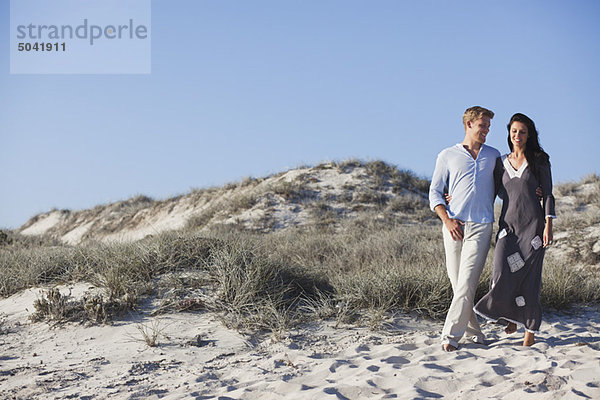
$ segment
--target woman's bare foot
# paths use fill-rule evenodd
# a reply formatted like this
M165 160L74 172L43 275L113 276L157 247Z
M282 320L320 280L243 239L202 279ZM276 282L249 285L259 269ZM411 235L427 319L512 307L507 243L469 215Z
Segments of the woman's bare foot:
M457 351L457 348L450 344L443 344L442 347L443 350L447 352Z
M517 327L515 323L511 322L510 321L508 325L505 329L505 333L507 334L511 334L517 331Z
M534 344L535 342L534 334L530 332L526 331L523 343L523 346L530 346Z

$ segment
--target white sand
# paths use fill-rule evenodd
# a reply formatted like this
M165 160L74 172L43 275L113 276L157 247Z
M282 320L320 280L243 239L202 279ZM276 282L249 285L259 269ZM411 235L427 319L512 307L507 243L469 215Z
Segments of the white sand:
M24 235L40 235L45 233L50 229L56 225L64 220L63 216L60 211L51 211L46 214L41 216L36 222L27 228L19 232Z
M522 332L509 336L493 325L485 325L484 330L490 340L489 347L465 343L456 353L443 353L438 339L441 323L401 314L387 322L385 331L378 332L352 327L336 328L334 322L318 322L292 331L279 339L269 336L249 338L223 327L216 317L208 313L175 313L142 320L148 328L156 325L162 333L159 347L149 348L142 340L135 319L130 317L108 326L85 327L73 323L54 328L45 323L30 323L28 318L39 290L31 289L0 301L0 312L7 317L1 328L10 330L0 335L0 398L164 399L362 399L366 398L553 399L600 399L600 333L599 308L581 308L577 312L546 315L536 344L530 348L521 348ZM80 284L73 287L73 294L81 293L87 287Z

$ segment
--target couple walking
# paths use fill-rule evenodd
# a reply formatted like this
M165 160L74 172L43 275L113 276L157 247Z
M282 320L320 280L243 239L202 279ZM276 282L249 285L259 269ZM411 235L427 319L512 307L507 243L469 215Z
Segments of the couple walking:
M475 314L506 325L506 333L514 333L519 325L526 329L523 345L528 346L534 344L534 335L539 329L542 311L539 298L543 257L545 248L552 243L552 220L555 216L549 157L540 146L534 122L522 113L514 114L507 126L509 153L501 157L498 150L484 144L494 112L476 105L466 110L463 116L465 135L463 142L445 149L438 155L429 193L430 207L442 220L447 270L453 290L453 297L442 332L442 346L445 351L455 351L462 336L476 343L484 343L484 337ZM475 294L490 245L494 219L494 201L497 194L503 201L494 256L494 265L489 292L473 307Z

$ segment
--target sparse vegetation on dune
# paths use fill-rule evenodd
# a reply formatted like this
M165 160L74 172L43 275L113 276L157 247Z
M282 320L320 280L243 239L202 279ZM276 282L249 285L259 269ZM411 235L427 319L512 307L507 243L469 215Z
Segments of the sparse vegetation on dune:
M557 251L556 257L559 262L565 263L577 269L586 269L597 274L600 266L600 176L594 174L584 177L581 181L558 184L555 189L555 193L557 200L557 208L559 215L554 224Z
M322 318L335 318L339 321L377 326L384 313L405 310L436 318L445 314L453 293L446 275L440 225L428 209L426 200L421 195L426 183L414 176L379 162L367 163L351 160L341 163L326 163L313 168L323 171L339 170L348 175L358 167L370 170L365 187L374 191L391 184L390 194L401 180L407 193L384 204L379 201L364 203L352 218L346 218L336 205L345 203L343 192L326 200L318 198L313 189L306 194L301 182L314 182L315 177L304 173L279 186L259 187L261 181L250 179L229 188L261 189L299 205L310 196L310 223L269 232L274 223L272 199L261 204L257 193L237 193L231 204L237 207L261 205L266 207L262 216L266 233L233 223L208 226L204 218L182 229L155 234L131 243L105 243L89 241L79 245L67 245L47 236L26 236L9 231L0 237L0 295L7 296L29 287L43 285L49 288L36 303L33 319L57 322L71 320L103 323L139 307L146 298L161 303L155 313L169 312L212 311L218 313L227 326L246 331L265 329L278 333L300 322ZM541 298L544 307L562 309L581 303L600 302L600 279L594 270L572 268L574 262L591 261L595 259L549 251L546 257ZM597 197L600 178L593 176L575 187L557 185L557 199L599 216ZM57 293L51 286L73 281L84 281L94 285L97 290L78 300ZM487 291L492 262L492 249L478 289L478 297ZM556 231L569 228L579 213L560 213ZM216 208L205 211L211 216L224 210ZM587 203L581 205L577 196L585 196ZM212 197L221 189L211 190ZM142 198L133 203L150 201Z
M339 232L315 228L308 230L296 229L266 235L233 230L223 230L201 235L187 231L159 235L129 244L91 244L76 247L66 246L42 249L3 249L0 253L0 291L5 296L32 285L50 285L79 280L91 282L103 290L102 294L77 302L65 302L53 308L58 299L49 295L38 301L36 319L53 321L78 319L95 323L104 322L135 308L145 298L155 298L163 302L165 311L210 310L219 313L227 326L246 331L264 329L280 332L299 322L320 318L336 318L341 322L377 325L377 318L387 312L406 310L437 318L443 316L451 299L452 292L446 276L438 226L406 225L389 222L349 221ZM597 276L571 270L568 266L549 257L545 263L542 302L545 307L564 308L576 303L598 302L600 298L600 283ZM491 255L479 286L479 296L487 290L491 260Z
M188 194L165 200L156 200L140 195L124 201L97 206L90 210L75 211L55 210L32 218L18 231L26 235L46 234L70 244L79 244L85 241L128 241L137 240L147 235L181 228L212 230L216 225L231 224L241 229L264 233L302 225L323 224L320 218L324 203L334 211L335 217L326 223L337 227L339 220L355 218L360 211L375 209L390 214L403 215L403 219L421 222L434 216L429 213L418 212L416 208L427 211L426 202L428 182L412 173L381 161L369 161L350 160L341 162L328 162L274 174L264 178L248 178L222 186L193 190Z

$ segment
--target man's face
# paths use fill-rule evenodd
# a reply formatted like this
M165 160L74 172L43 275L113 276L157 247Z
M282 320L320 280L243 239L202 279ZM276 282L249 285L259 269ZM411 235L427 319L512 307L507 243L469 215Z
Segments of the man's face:
M488 134L491 122L490 117L484 116L480 118L472 121L467 121L466 136L475 142L481 144L485 143L487 134Z

